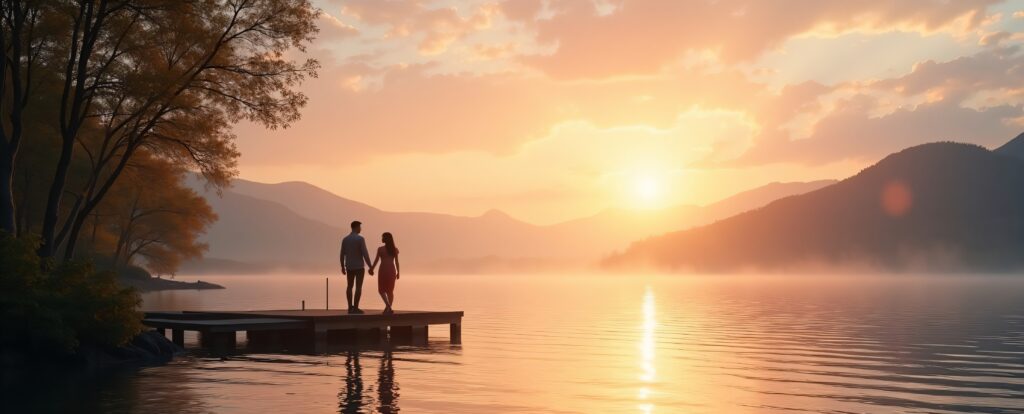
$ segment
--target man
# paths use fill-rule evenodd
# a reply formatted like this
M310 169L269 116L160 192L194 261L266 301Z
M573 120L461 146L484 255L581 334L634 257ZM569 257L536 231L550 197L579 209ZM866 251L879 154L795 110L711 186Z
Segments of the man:
M364 274L364 263L369 266L371 262L364 238L360 236L361 230L361 222L354 220L351 224L351 233L342 239L340 257L342 274L347 276L347 283L346 296L348 304L348 314L364 314L359 308L359 304ZM373 275L373 270L371 266L368 274Z

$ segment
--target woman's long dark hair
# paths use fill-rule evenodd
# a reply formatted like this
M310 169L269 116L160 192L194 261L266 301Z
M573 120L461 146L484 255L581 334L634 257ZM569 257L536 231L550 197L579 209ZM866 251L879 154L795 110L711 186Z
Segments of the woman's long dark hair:
M393 257L397 255L397 249L395 244L393 235L389 232L383 232L382 239L389 254Z

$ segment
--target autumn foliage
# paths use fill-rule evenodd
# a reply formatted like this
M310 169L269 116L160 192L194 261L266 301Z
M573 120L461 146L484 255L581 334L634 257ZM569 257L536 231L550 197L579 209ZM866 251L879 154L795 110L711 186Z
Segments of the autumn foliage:
M201 255L207 247L196 240L216 218L204 199L185 184L192 175L215 188L225 187L236 173L238 154L231 127L244 120L272 128L285 127L297 119L307 98L295 89L304 78L317 75L318 62L300 56L317 32L316 21L319 11L307 0L5 0L0 3L0 321L0 352L14 347L32 350L48 347L73 350L80 341L116 345L139 331L138 295L119 286L113 271L137 264L157 273L173 273L182 261Z
M200 255L205 247L194 240L215 218L202 199L182 184L190 172L217 188L224 187L235 174L239 154L234 144L233 124L243 120L274 128L285 127L298 118L307 97L294 89L319 67L315 60L298 58L317 32L316 21L319 11L306 0L81 0L15 1L0 5L3 49L0 64L4 80L0 94L0 228L16 235L39 234L41 259L65 260L101 254L120 267L138 261L157 273L172 273L183 260Z

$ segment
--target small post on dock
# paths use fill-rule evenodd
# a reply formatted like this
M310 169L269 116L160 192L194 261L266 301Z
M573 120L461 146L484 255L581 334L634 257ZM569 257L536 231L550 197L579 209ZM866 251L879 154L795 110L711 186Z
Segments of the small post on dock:
M329 310L329 277L325 277L325 309Z
M302 300L301 303L301 309L304 310L305 310L305 300Z

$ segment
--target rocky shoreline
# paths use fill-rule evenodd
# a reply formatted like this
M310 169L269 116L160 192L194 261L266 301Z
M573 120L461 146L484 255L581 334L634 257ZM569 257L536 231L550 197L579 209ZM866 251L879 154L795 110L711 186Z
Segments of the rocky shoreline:
M89 367L100 368L118 365L158 365L168 363L176 356L184 353L185 349L175 344L155 330L147 330L137 335L127 344L117 347L99 347L83 346L76 355Z

